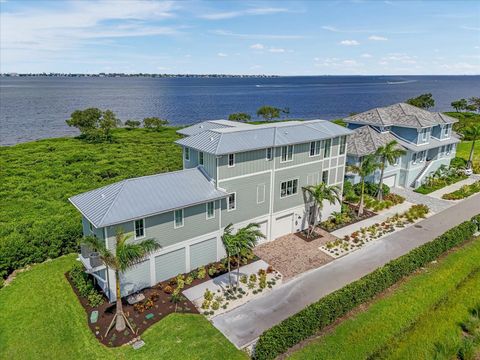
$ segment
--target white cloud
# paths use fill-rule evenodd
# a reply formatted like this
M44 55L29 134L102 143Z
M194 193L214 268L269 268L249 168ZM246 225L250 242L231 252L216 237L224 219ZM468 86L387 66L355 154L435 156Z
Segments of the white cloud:
M390 53L380 59L385 62L399 62L405 64L415 64L418 62L416 61L417 57L415 56L411 56L407 54L403 53Z
M218 55L216 56L223 57L227 57L228 55L226 53L220 52L216 54Z
M337 27L327 25L320 27L324 30L331 31L329 32L346 33L366 33L373 32L373 30L363 29L341 29Z
M273 48L269 48L268 51L274 53L282 53L286 52L286 50L282 48L277 48L271 47Z
M364 58L371 58L372 56L372 55L368 53L365 53L361 54L361 57Z
M289 10L285 8L276 8L270 7L272 8L253 8L244 10L223 12L212 13L200 15L199 17L204 19L213 20L218 20L229 19L242 16L257 15L265 15L288 12Z
M385 41L389 40L387 38L382 36L372 35L373 36L369 36L368 39L374 41Z
M315 59L314 57L315 63L313 64L317 67L339 68L344 68L349 69L356 68L362 65L355 60L353 59L341 59L333 57L323 59L316 57Z
M210 33L217 35L234 37L248 39L280 39L289 40L302 39L307 37L302 35L297 35L283 34L285 35L277 34L250 34L236 33L228 31L222 30L214 30Z
M462 26L460 27L466 30L476 31L480 31L480 27L463 26Z
M251 49L259 50L263 50L265 48L263 44L257 43L250 46Z
M340 44L346 46L356 46L360 44L358 41L354 40L344 40L339 43Z

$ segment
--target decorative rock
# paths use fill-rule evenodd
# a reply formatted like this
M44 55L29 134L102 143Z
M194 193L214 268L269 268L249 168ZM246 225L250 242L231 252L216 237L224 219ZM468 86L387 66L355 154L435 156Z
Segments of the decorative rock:
M135 342L132 346L134 350L138 350L139 349L145 345L145 342L143 340L139 340Z

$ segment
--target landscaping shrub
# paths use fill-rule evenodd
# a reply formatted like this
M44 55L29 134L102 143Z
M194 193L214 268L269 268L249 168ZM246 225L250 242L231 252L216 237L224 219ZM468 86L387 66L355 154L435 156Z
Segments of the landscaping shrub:
M80 295L88 300L90 306L95 307L101 305L104 301L103 295L96 290L92 280L89 275L85 273L83 265L77 262L72 268L69 273L69 277L75 287Z
M457 157L456 157L452 159L450 163L450 167L457 169L461 169L465 168L467 164L467 160L463 158Z
M366 182L365 185L364 189L364 193L371 196L376 196L378 191L379 185L376 183ZM361 195L361 183L358 183L352 186L356 195L359 196ZM382 189L383 187L383 195L389 194L390 193L390 189L387 185L383 184Z
M444 199L451 200L457 200L465 198L470 196L478 192L480 192L480 181L478 181L474 183L469 185L465 185L461 187L461 188L451 193L445 194L441 197Z
M361 304L370 300L375 296L394 284L402 278L437 258L446 251L470 239L477 230L477 225L472 221L466 221L433 240L411 251L407 254L390 262L384 266L356 281L328 295L263 333L260 337L255 349L254 358L259 360L272 359L285 352L288 348L313 335L320 330L331 324L337 319ZM476 219L480 219L480 215L477 215Z

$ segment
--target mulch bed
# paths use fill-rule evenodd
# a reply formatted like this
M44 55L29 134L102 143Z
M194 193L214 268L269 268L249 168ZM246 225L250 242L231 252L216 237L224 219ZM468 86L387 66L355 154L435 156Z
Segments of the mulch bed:
M74 285L71 281L68 273L64 273L73 290L86 312L87 322L89 327L96 338L103 344L110 347L120 346L128 343L139 337L145 330L168 315L175 312L180 313L190 313L197 314L199 313L193 303L185 297L177 304L171 302L171 294L167 294L163 290L168 286L175 289L175 278L160 282L152 287L146 288L140 291L146 298L138 304L144 304L151 298L151 307L142 311L136 309L126 301L126 297L122 298L123 310L135 332L133 333L127 325L127 329L120 333L115 330L115 326L110 330L107 336L104 336L115 314L116 308L115 303L109 303L106 297L104 297L105 301L102 305L94 308L90 306L86 298L81 297ZM185 284L183 290L186 290L218 276L225 272L220 272L211 277L208 273L208 268L212 266L216 266L222 262L218 262L206 266L207 270L206 278L200 279L196 279L189 285ZM90 320L91 313L96 309L98 312L98 319L96 323L92 324ZM258 260L259 258L255 256L246 263L250 263ZM96 289L102 293L101 289Z
M355 215L355 217L352 221L345 223L342 224L334 228L328 229L325 228L321 226L321 223L318 224L319 227L329 232L332 232L337 230L355 223L359 222L377 215L378 214L374 212L369 210L364 207L363 214L360 218L357 214L359 206L351 204L346 202L342 202L347 205L348 205Z
M305 231L302 231L295 233L296 236L307 242L311 242L312 241L323 237L323 235L322 235L315 230L308 238L307 230L303 230Z

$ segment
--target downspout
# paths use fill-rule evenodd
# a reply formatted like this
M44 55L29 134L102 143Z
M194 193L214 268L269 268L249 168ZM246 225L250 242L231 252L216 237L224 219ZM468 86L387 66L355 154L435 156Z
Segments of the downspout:
M107 296L109 300L110 303L111 301L111 295L110 284L109 277L110 279L109 272L109 268L110 267L106 266L106 272L107 286L108 292ZM108 249L108 238L107 227L104 227L104 231L105 243L106 248Z

